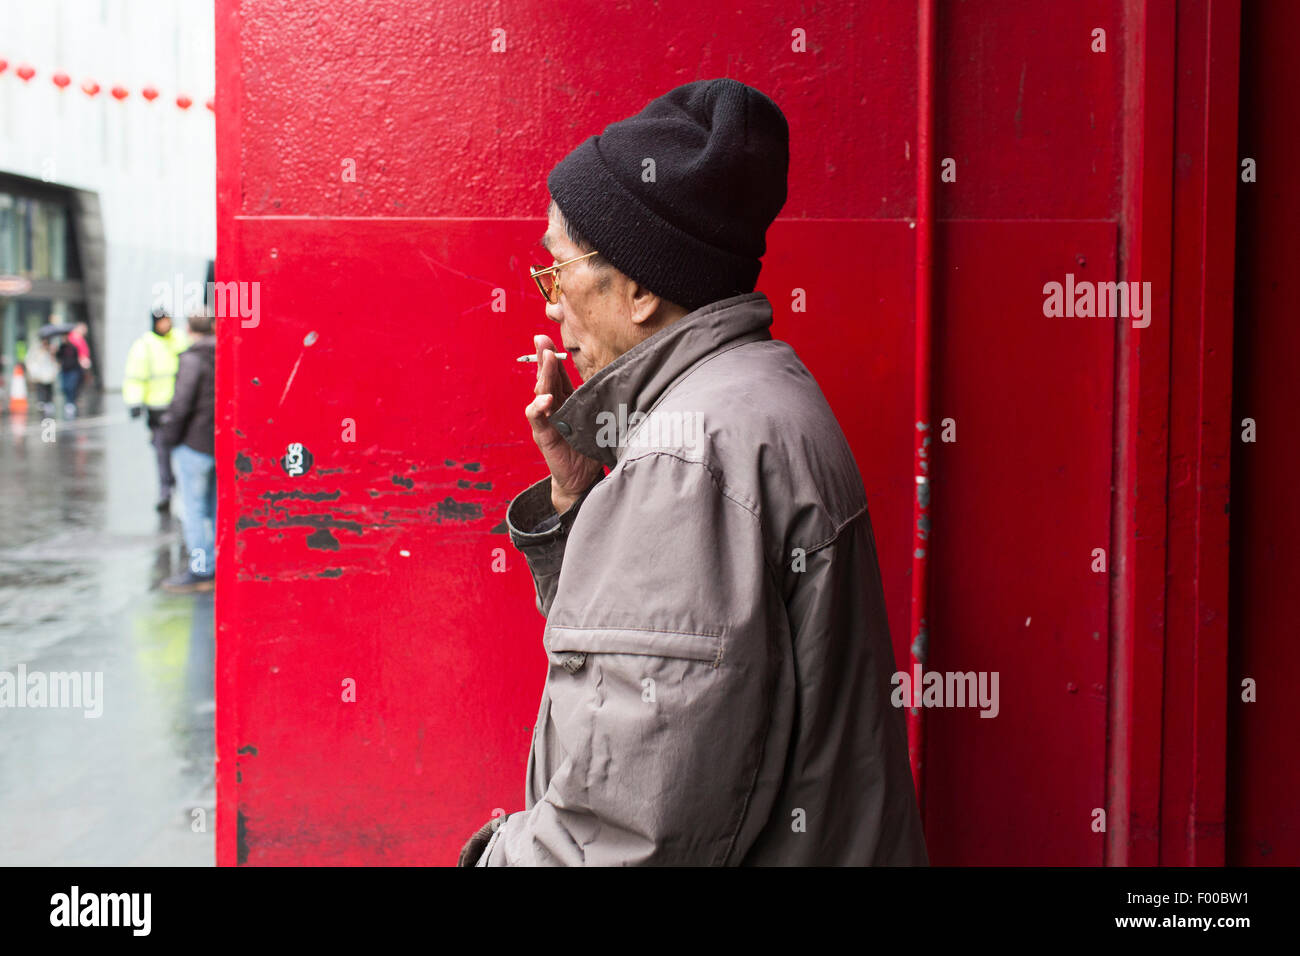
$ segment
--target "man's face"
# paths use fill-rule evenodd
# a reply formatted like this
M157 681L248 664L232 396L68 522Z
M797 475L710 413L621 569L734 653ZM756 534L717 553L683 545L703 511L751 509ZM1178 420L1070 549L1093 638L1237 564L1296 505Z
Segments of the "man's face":
M583 381L588 380L643 338L633 320L633 304L627 287L630 280L613 270L597 271L590 267L590 258L566 266L559 271L560 293L559 303L545 305L546 316L559 323L560 347L569 353ZM566 236L557 211L552 209L543 242L557 264L583 254Z
M155 329L160 336L168 335L172 327L172 323L169 317L166 316L155 319Z

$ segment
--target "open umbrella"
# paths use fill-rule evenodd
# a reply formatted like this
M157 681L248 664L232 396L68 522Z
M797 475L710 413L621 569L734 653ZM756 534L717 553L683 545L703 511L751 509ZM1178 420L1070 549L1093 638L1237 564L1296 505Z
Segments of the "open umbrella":
M66 323L52 323L43 325L39 330L38 334L42 339L60 335L66 334L74 330L75 325Z

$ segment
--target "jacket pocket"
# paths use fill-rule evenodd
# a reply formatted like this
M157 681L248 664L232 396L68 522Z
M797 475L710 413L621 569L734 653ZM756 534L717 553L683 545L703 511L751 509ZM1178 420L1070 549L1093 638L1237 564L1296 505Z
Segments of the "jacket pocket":
M550 625L546 631L545 644L547 649L565 669L572 673L582 668L588 653L630 654L706 662L716 668L722 661L722 638L719 632L690 632L620 627L582 627L563 625Z

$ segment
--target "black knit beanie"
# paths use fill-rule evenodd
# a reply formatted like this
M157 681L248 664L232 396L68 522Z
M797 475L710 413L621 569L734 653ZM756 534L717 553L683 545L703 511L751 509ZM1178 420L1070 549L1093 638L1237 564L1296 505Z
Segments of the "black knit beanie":
M729 78L686 83L651 101L640 113L610 125L575 148L549 173L548 191L567 220L615 268L662 297L692 311L717 300L753 291L766 247L764 234L786 201L790 129L778 106L759 90Z

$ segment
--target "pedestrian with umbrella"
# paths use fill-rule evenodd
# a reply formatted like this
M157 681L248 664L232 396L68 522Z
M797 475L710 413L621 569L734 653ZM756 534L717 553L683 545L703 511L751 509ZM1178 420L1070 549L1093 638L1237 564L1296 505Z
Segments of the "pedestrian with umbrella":
M59 368L59 385L64 397L64 411L65 419L75 418L77 413L77 398L86 374L78 347L66 337L75 329L74 325L63 323L51 323L42 327L40 331L41 336L64 336L55 353Z

